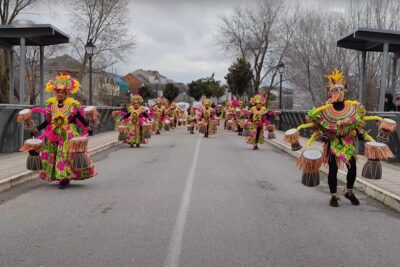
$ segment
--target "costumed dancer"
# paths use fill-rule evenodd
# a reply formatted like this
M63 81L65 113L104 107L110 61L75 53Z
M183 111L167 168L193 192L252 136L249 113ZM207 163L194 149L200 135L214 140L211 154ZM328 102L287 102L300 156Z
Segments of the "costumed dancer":
M246 117L247 110L245 109L244 102L241 98L238 102L238 106L236 109L234 120L238 131L238 135L241 136L242 136L244 126Z
M155 104L152 109L153 109L153 116L155 121L154 124L154 129L156 134L159 135L161 131L163 128L164 121L166 117L165 107L163 104L164 100L162 97L158 97L155 101Z
M124 117L123 123L129 123L129 132L127 136L127 143L129 143L131 147L135 146L140 147L140 144L147 144L148 140L144 137L146 136L145 130L143 127L149 116L146 111L145 107L139 104L143 102L143 98L138 94L131 96L131 101L132 105L128 107L128 113Z
M198 122L199 120L199 131L202 132L204 131L204 137L207 138L211 135L215 134L216 132L214 121L215 115L214 109L210 107L212 103L211 99L205 98L202 102L202 106L200 110L199 117Z
M51 80L46 84L46 92L51 93L55 92L57 97L52 97L47 100L45 110L43 110L45 117L45 121L34 130L33 135L44 129L44 133L37 138L45 141L41 153L41 168L39 173L39 177L44 180L58 182L60 190L64 188L69 184L71 180L83 180L94 176L97 174L93 165L87 153L87 146L88 142L87 135L92 135L93 131L89 126L89 122L82 116L83 111L79 102L68 95L72 94L76 94L79 89L79 82L66 73L61 73ZM78 133L77 125L83 128L84 132L82 136Z
M249 130L250 132L248 137L246 137L246 142L253 145L253 150L258 150L258 144L264 144L264 125L270 125L271 123L267 118L269 114L268 110L265 106L265 98L261 95L256 95L251 99L251 104L255 105L250 109L249 114L248 113L249 118L248 122L252 123Z
M176 128L178 124L179 115L179 108L178 110L176 102L173 101L170 105L169 110L169 114L170 118L171 128Z
M235 110L232 104L232 102L228 101L225 103L224 116L224 129L231 130L233 129L233 120L235 112Z
M197 119L196 110L192 105L188 110L188 114L187 119L188 129L190 133L190 134L194 134L194 130L197 123Z
M344 76L339 70L335 69L330 75L326 75L327 81L327 87L330 97L326 105L311 109L307 115L307 119L308 123L298 126L297 131L306 128L312 127L314 131L310 139L307 141L306 148L309 149L311 144L316 138L321 137L324 145L324 150L322 162L329 165L328 182L331 195L330 204L333 207L339 207L339 198L337 192L337 178L338 168L343 164L347 165L348 172L346 177L347 183L344 196L354 205L360 204L353 191L357 171L356 160L357 154L355 144L355 138L372 143L366 143L366 148L371 146L373 151L371 154L379 159L386 159L392 155L390 149L384 144L380 143L376 143L372 137L368 135L364 128L366 121L375 120L382 120L382 118L377 116L366 116L365 108L359 102L352 100L344 100L345 86L346 82ZM301 169L304 165L303 172L307 171L306 165L299 161L298 164ZM367 158L370 155L366 154Z

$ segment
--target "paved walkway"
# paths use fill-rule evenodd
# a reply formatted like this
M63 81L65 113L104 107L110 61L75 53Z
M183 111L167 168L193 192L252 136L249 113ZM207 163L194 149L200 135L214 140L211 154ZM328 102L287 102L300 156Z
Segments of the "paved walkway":
M381 161L382 167L382 180L374 180L368 179L361 177L362 169L367 159L363 155L359 155L357 163L357 179L365 181L385 190L394 194L400 197L400 166ZM285 145L288 149L291 146L283 141L284 132L280 131L276 131L276 138L273 142L278 142ZM322 143L318 141L312 142L311 148L321 150L322 152ZM300 137L300 142L303 147L298 154L305 149L305 144L308 138ZM343 169L347 171L346 167Z
M20 152L15 152L17 153L0 154L0 180L5 179L11 176L16 175L20 173L26 172L26 161L28 154ZM110 142L117 140L118 135L114 130L109 132L101 133L89 138L88 149L90 150Z

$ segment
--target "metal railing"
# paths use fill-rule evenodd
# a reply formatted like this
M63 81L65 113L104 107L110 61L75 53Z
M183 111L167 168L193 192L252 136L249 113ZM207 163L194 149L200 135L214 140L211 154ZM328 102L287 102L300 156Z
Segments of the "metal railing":
M0 104L0 153L9 153L18 151L24 140L30 138L30 132L23 129L24 128L23 124L17 123L16 119L19 112L23 109L35 107L34 106L28 105ZM95 134L98 133L114 130L114 121L111 115L112 111L116 109L115 107L103 106L98 106L96 107L100 115L100 123L94 130ZM34 112L33 117L34 122L40 122L40 114Z
M279 130L285 131L289 129L294 128L306 122L306 117L307 111L303 110L299 111L287 110L282 110L279 119L273 121ZM368 115L375 115L394 120L398 126L395 133L391 134L390 140L387 144L390 148L395 156L393 159L389 160L391 162L400 162L400 112L367 112ZM370 121L366 123L366 129L371 136L375 139L378 133L377 125L377 121ZM300 135L304 137L310 137L312 133L312 129L305 129L301 131ZM358 149L358 153L363 153L363 145L361 143L357 145Z

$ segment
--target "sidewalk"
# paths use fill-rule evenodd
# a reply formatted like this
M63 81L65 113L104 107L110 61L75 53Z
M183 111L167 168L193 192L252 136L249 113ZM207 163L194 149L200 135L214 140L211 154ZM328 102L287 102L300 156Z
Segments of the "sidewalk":
M361 177L362 168L367 159L362 155L358 155L357 166L357 178L355 186L358 190L392 208L400 212L400 166L399 166L381 161L382 167L382 179L378 180L372 180ZM300 151L292 151L290 145L284 142L284 132L280 131L275 131L276 139L268 140L266 138L267 142L288 153L297 158L298 158L305 149L307 138L301 137L299 140L303 147ZM339 170L338 177L342 182L346 182L346 176L347 170L345 166L343 170ZM312 149L317 149L322 151L322 146L321 142L315 141L311 146ZM320 170L324 173L328 174L328 170L326 167L322 166ZM301 176L300 169L299 171L299 180Z
M0 155L0 192L7 190L20 184L30 180L34 179L38 176L37 172L30 171L26 169L26 160L29 154L20 152L5 154ZM89 138L88 148L90 156L110 148L117 144L118 144L117 138L119 133L113 131L98 134Z

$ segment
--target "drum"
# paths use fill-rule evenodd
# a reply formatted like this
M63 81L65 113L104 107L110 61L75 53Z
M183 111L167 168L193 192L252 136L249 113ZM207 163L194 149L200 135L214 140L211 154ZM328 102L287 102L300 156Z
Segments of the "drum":
M86 152L87 152L88 138L86 137L75 137L71 139L70 139L67 146L67 151L72 154L72 168L78 170L88 169L91 163L91 162Z
M36 126L35 122L32 119L32 111L29 109L24 109L20 111L17 116L17 122L26 124L25 125L25 128L29 130L32 129L34 129Z
M98 118L99 118L100 114L99 114L94 106L88 106L84 108L84 116L87 121L88 121L90 126L93 127L94 127L101 123L100 122Z
M169 120L165 120L164 123L164 129L165 131L169 131L170 129L170 121Z
M40 155L39 153L43 146L43 141L39 139L29 139L25 140L24 144L20 149L20 151L24 152L28 152L29 154L28 159L27 157L26 167L28 170L35 171L42 169L42 164L41 160Z
M118 133L119 131L118 141L124 141L126 138L126 136L129 130L129 127L127 126L118 126Z
M396 121L390 119L384 118L380 123L378 127L378 134L377 139L380 141L384 142L388 142L390 137L390 134L396 131L396 125L397 127Z
M299 134L297 130L298 129L293 128L286 131L284 137L284 141L291 144L292 151L297 151L301 149L302 147L299 142Z
M144 123L142 126L142 127L144 138L148 139L151 138L151 131L152 127L151 123Z
M297 162L297 166L303 171L302 178L302 184L309 187L314 187L318 185L319 185L320 181L319 169L322 164L322 159L323 155L321 151L318 150L308 149L304 151L300 157Z
M112 116L115 120L117 118L121 115L121 111L117 110L115 110L112 112Z
M369 179L378 180L382 178L382 167L380 161L393 157L393 154L387 145L383 143L375 142L367 142L364 146L364 154L368 159L366 163L364 164L362 172L362 176Z
M233 128L234 123L233 120L228 120L227 123L227 130L232 130Z
M206 131L207 126L205 122L200 122L199 121L198 126L199 133L204 134Z
M275 139L276 137L274 132L275 130L275 125L273 124L268 124L270 125L266 125L266 128L268 132L267 139Z

